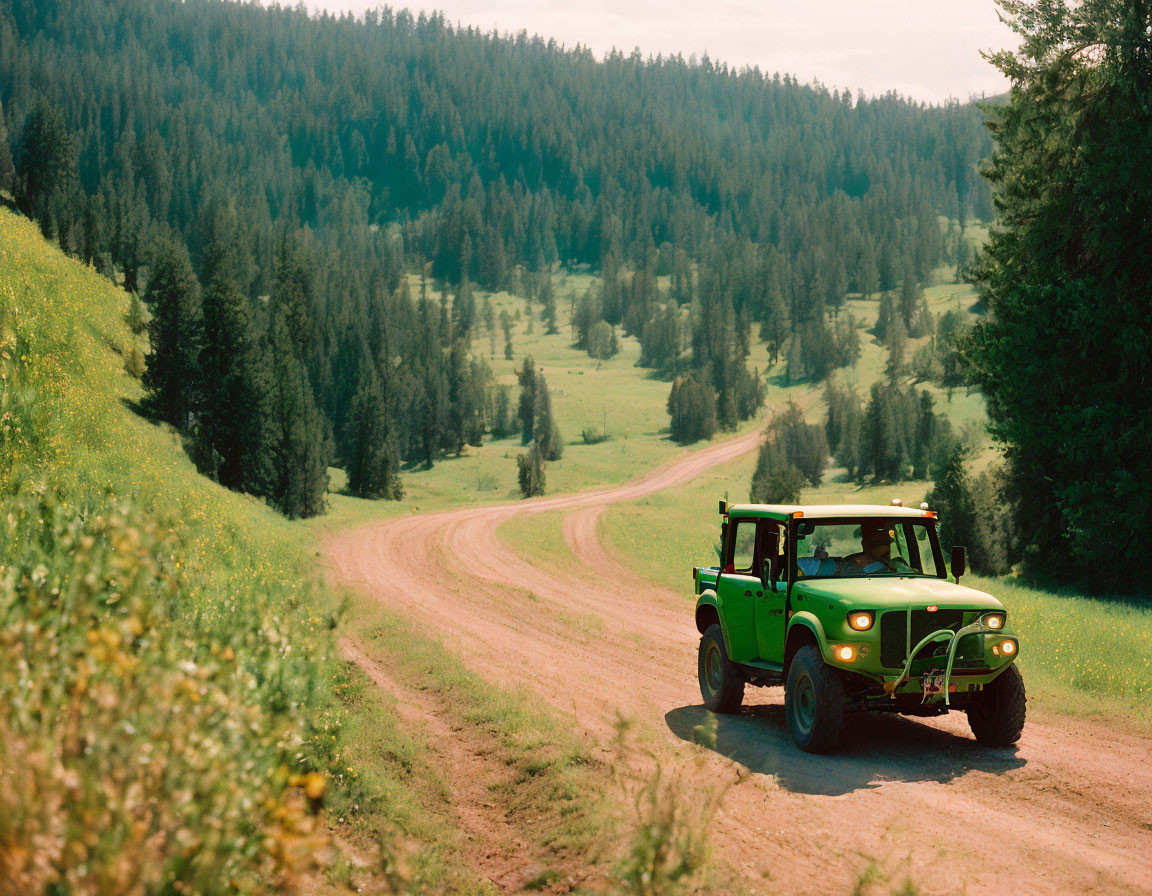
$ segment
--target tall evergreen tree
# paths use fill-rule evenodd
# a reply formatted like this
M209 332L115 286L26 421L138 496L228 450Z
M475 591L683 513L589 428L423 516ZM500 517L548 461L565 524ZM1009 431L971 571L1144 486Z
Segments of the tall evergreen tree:
M536 387L537 375L533 359L529 356L524 359L521 369L517 374L520 391L518 408L522 431L522 444L526 445L534 441L536 416Z
M12 191L14 187L15 170L10 139L4 113L3 103L0 101L0 191Z
M197 459L203 469L227 487L263 496L270 495L275 483L274 433L268 404L270 380L269 364L236 275L238 265L233 242L235 223L224 213L215 222L213 237L207 248L202 299L204 343L200 358L204 403L198 415L195 437Z
M145 404L149 411L182 431L188 431L195 410L202 405L200 400L203 383L200 371L200 354L203 344L203 336L198 284L186 249L180 240L169 237L159 241L144 299L153 315L148 325L150 348L143 377Z
M698 381L692 373L674 380L667 404L667 409L671 419L670 426L672 440L681 443L688 443L711 438L718 426L715 394L708 383Z
M316 406L311 384L291 338L285 316L278 314L272 318L269 337L270 377L268 403L274 471L269 497L274 506L290 518L310 517L318 515L326 510L329 481L328 469L331 458L331 442L325 421Z
M541 318L545 325L545 332L549 335L558 334L557 321L556 296L551 274L546 272L543 276L539 297L542 305Z
M493 412L491 424L492 436L497 439L502 439L512 435L515 429L516 421L511 412L511 404L510 387L503 385L495 386L493 398Z
M392 434L393 424L389 417L387 404L381 382L371 367L366 365L361 374L359 386L353 400L348 420L348 441L352 447L348 459L348 486L353 493L361 497L400 500L403 496L403 488L399 473L400 461Z
M546 381L542 374L536 373L534 389L535 396L533 413L535 418L533 436L536 452L543 461L559 461L563 452L562 436L552 413L550 395Z
M938 513L940 522L940 539L947 552L953 544L971 547L977 512L971 491L970 479L965 467L968 451L963 447L957 444L949 454L926 500L930 507Z
M29 113L19 142L16 163L15 201L20 210L38 222L46 236L64 235L76 215L76 171L78 147L75 139L66 127L62 111L41 98Z
M1093 588L1147 590L1146 561L1152 553L1152 531L1145 520L1152 496L1152 344L1152 178L1152 103L1152 3L1103 0L1035 4L1002 0L1006 20L1023 39L1018 51L997 53L992 59L1012 83L1009 101L992 116L997 146L989 172L1002 214L975 272L978 291L991 314L977 326L972 351L975 379L987 396L993 434L1005 445L1020 532L1038 566L1049 576L1090 579ZM1105 531L1126 533L1122 539L1083 536Z
M511 316L507 310L501 310L499 317L500 324L504 335L504 359L510 361L514 359L514 349L512 337L513 331L513 321Z

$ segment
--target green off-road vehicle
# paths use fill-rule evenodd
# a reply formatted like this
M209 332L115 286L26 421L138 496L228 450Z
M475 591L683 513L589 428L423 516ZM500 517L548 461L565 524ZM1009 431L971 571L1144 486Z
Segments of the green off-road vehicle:
M729 505L722 501L722 558L720 567L694 568L697 627L702 636L699 651L699 681L705 704L712 711L731 714L740 708L746 684L785 687L785 714L793 740L805 752L827 752L837 744L846 711L870 710L929 716L963 708L977 740L988 746L1007 747L1019 739L1025 719L1025 688L1015 661L1020 649L1002 604L992 596L958 584L965 567L964 547L952 548L951 571L957 583L948 582L934 511L896 506L825 506Z

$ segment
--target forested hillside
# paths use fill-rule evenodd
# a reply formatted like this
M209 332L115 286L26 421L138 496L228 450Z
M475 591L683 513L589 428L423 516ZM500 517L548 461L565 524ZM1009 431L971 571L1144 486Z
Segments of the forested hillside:
M555 267L587 265L601 273L601 286L573 308L579 345L609 352L616 327L644 343L641 363L677 380L680 402L729 429L760 406L761 384L745 363L757 335L774 357L786 351L790 377L817 381L854 360L852 323L831 320L850 294L903 293L903 328L919 327L916 285L943 261L963 266L965 241L939 223L991 217L990 195L975 166L991 149L978 109L957 104L932 109L894 97L855 98L757 71L736 71L710 61L614 54L603 60L541 39L454 29L441 18L384 10L358 18L309 17L304 11L202 1L118 0L110 3L6 1L0 5L0 122L11 143L14 166L0 168L20 207L65 248L142 295L153 316L148 409L185 433L199 467L230 486L265 496L291 516L319 513L330 460L360 471L353 484L362 495L396 496L401 461L431 463L490 432L499 392L471 339L499 326L471 288L513 289L539 304L545 327L557 326L551 279ZM410 273L423 276L418 296L409 293Z

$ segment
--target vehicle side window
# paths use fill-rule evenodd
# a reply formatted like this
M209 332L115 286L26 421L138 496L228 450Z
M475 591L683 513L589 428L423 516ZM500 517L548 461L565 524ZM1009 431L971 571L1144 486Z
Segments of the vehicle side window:
M744 574L752 574L755 556L756 536L756 519L741 519L733 521L729 536L730 542L728 561L732 572Z
M915 538L914 542L910 540L908 546L910 551L918 554L919 564L912 563L925 574L931 576L939 576L942 572L937 569L927 526L923 525L912 525L905 528L912 530Z

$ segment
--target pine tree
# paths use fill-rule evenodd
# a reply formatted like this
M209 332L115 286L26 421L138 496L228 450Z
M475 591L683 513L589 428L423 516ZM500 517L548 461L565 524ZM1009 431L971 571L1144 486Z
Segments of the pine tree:
M1152 11L1146 2L1027 3L1011 0L1001 3L1006 20L1023 39L1017 52L998 52L992 60L1013 83L1008 103L994 111L992 127L998 142L989 170L1001 212L974 277L989 314L976 328L971 349L975 381L986 393L993 434L1006 446L1011 492L1021 536L1046 576L1090 580L1091 588L1146 590L1152 531L1145 521L1152 496L1152 391L1149 387L1149 322L1152 312L1152 179L1152 104ZM1123 538L1081 537L1106 530L1124 534Z
M913 454L913 462L912 479L927 479L930 472L930 461L933 449L938 439L937 428L937 416L934 410L934 400L930 392L922 390L920 394Z
M4 115L3 103L0 101L0 191L12 191L14 187L15 170L11 148L10 140Z
M536 414L536 381L537 377L533 360L530 356L524 359L521 370L517 374L520 388L519 405L519 417L522 429L522 444L526 445L534 441Z
M148 326L150 346L143 378L145 393L144 405L150 412L183 432L189 429L194 411L198 408L203 384L200 369L200 353L204 342L197 282L184 244L176 238L166 238L160 241L144 299L153 314Z
M715 394L708 383L698 381L692 373L674 380L667 404L667 409L671 419L670 427L672 440L683 444L711 438L718 426Z
M804 473L787 459L782 448L773 442L765 442L761 447L750 488L750 501L754 503L777 504L792 504L799 503L803 489L808 483Z
M895 481L903 479L909 463L909 451L905 403L894 383L873 383L861 427L860 475L871 474L875 479Z
M964 545L970 547L977 511L971 492L970 480L965 465L968 451L958 444L949 454L942 469L937 477L933 488L925 498L930 508L938 512L940 523L940 540L946 551L953 545Z
M855 477L860 463L859 458L862 411L858 395L851 389L837 387L829 383L825 391L827 410L825 427L826 439L830 452L846 470L850 477Z
M511 316L507 310L501 310L499 317L500 323L504 336L504 359L510 361L514 359L514 350L512 337L513 331L513 321Z
M206 251L204 286L202 300L204 345L199 358L204 394L195 432L195 453L201 468L227 487L262 496L269 495L274 485L274 436L268 405L270 371L245 298L236 279L235 224L225 218L215 224L216 231Z
M19 143L16 162L15 202L22 212L39 223L44 234L50 237L65 234L75 211L76 169L78 148L75 138L69 133L60 109L40 99L33 108L26 121Z
M348 488L359 497L399 500L403 497L403 488L399 473L400 461L392 436L393 426L388 413L387 404L381 382L372 369L368 366L361 374L359 386L351 406L348 425L348 440L352 447L348 460Z
M885 370L889 379L895 379L903 374L905 363L905 355L908 337L902 317L896 315L887 329L886 342L888 353Z
M517 455L518 473L518 480L521 493L525 499L545 494L546 485L545 466L535 445L529 452Z
M552 280L550 273L544 273L539 296L542 305L541 318L545 325L545 331L547 335L554 335L558 333L557 320L556 297Z
M329 482L328 469L331 458L331 447L326 424L316 406L311 384L303 365L297 355L294 341L290 335L285 316L278 314L272 318L268 350L271 373L268 399L274 471L274 477L269 496L271 503L289 518L306 518L322 514L326 510Z
M756 495L765 495L768 480L790 467L800 472L805 481L815 487L819 486L829 457L829 449L824 426L806 423L798 406L790 401L782 412L774 416L765 428L756 472L753 477L752 492ZM763 503L783 503L782 499L763 498ZM791 476L783 476L781 482L788 480ZM774 486L772 492L779 490Z
M886 343L888 334L894 319L898 316L890 293L883 293L879 301L877 320L873 330L874 335L882 344Z
M789 334L789 323L788 310L778 281L773 275L768 282L764 302L764 308L759 337L766 345L769 351L770 363L774 365L777 361L781 350Z
M502 439L514 434L516 421L511 414L511 405L510 386L500 385L495 387L493 399L493 412L491 430L493 437L497 439Z
M125 316L125 322L133 336L140 336L147 328L147 322L144 316L144 310L140 300L139 295L135 292L131 292L129 299L129 306Z
M615 335L615 329L605 321L601 320L594 325L589 335L588 340L587 350L590 357L597 360L607 360L617 352L619 347Z
M923 295L912 264L909 260L905 265L901 286L899 309L906 331L911 332L914 328L916 315Z
M563 451L562 437L552 413L550 395L546 381L542 374L537 373L535 377L534 398L534 419L533 438L536 452L543 461L556 461L561 458Z

